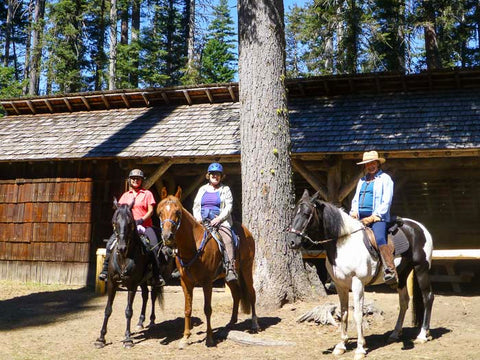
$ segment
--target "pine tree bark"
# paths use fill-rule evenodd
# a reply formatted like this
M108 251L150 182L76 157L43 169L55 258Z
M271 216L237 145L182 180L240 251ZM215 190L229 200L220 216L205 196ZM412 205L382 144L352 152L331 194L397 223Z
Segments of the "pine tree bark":
M427 69L430 70L437 69L441 68L441 62L439 54L437 38L435 27L436 20L435 15L435 10L434 5L432 0L423 0L423 8L425 16L424 21L425 24L424 29L425 45L426 57Z
M45 9L45 0L35 0L34 20L32 38L32 46L30 66L29 81L28 94L33 96L34 95L38 95L39 89L40 65L40 61L42 50L42 43L43 25Z
M110 15L110 44L109 67L109 90L113 90L116 89L116 68L117 46L117 0L111 0Z
M238 0L239 46L240 124L241 132L242 205L243 221L252 232L256 240L255 273L254 278L259 306L268 309L278 308L286 303L312 296L311 288L301 255L287 248L286 235L283 230L289 224L293 202L292 172L290 161L290 140L285 79L285 48L284 9L282 0Z

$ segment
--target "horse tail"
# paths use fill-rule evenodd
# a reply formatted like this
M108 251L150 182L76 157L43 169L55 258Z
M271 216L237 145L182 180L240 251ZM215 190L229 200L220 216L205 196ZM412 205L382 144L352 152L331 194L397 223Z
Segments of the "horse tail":
M247 285L242 273L240 273L238 278L240 291L240 303L241 311L245 314L250 314L251 306L249 298L248 293Z
M412 325L416 327L420 327L422 325L425 308L424 306L423 297L417 277L416 271L414 270L413 278L412 311Z
M156 291L158 304L161 310L165 309L164 308L164 287L162 286L160 287L156 287Z

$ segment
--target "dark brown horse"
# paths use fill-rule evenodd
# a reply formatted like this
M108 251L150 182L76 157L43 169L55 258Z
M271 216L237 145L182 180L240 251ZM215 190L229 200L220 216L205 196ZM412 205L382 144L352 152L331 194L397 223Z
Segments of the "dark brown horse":
M128 299L125 314L127 320L124 343L124 347L129 348L133 346L130 327L133 310L132 307L134 299L138 286L142 288L142 297L143 301L141 313L136 329L142 329L145 318L145 312L148 299L148 288L147 281L152 278L152 271L149 265L152 260L152 255L146 251L144 246L136 229L135 222L131 211L133 204L118 204L115 198L114 203L115 212L112 219L112 223L116 239L116 243L112 251L108 269L107 288L107 293L108 297L105 309L104 319L99 338L95 342L96 348L101 348L105 346L105 336L107 332L107 326L109 318L112 312L112 307L116 292L121 285L128 290ZM152 310L150 320L150 326L154 324L155 320L155 302L157 298L162 306L163 296L162 287L152 286L151 291Z
M176 263L181 276L181 285L184 293L185 303L185 321L183 338L180 344L180 348L185 347L191 334L191 319L193 290L195 285L202 286L204 294L204 310L207 325L206 346L215 346L211 324L212 309L211 304L213 282L217 279L225 276L222 259L222 254L217 243L201 223L197 222L191 213L186 210L180 202L181 194L181 188L179 187L176 194L167 196L166 188L162 188L161 201L158 205L157 210L162 225L162 239L167 246L177 249ZM228 283L233 299L233 309L229 325L236 323L238 319L238 308L240 303L244 313L252 313L251 322L251 332L260 331L255 310L256 295L253 285L253 266L255 251L254 239L248 229L241 225L239 229L239 248L236 252L236 262L239 279Z

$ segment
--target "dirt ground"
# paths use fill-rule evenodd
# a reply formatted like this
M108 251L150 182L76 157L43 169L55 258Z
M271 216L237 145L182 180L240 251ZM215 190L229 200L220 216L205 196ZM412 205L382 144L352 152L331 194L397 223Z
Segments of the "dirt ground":
M296 319L319 304L327 302L339 303L335 294L314 302L305 302L287 305L276 311L268 312L258 311L260 325L264 329L255 338L288 342L288 345L278 346L245 345L225 338L225 326L230 317L231 305L230 294L220 287L213 293L213 312L212 321L218 342L216 347L209 348L205 346L205 328L202 289L194 289L194 324L190 346L183 350L178 349L183 330L183 295L179 286L167 286L165 290L165 305L163 311L157 306L157 324L152 328L135 334L135 346L131 349L124 349L122 343L125 327L124 311L126 302L126 292L121 292L117 294L106 338L109 345L102 349L95 349L94 343L99 334L106 300L105 296L95 296L92 289L52 285L24 284L0 281L0 328L1 336L0 359L150 359L306 359L333 359L332 349L339 340L338 328L310 323L297 323ZM369 326L365 330L369 359L478 359L480 334L480 303L478 294L457 296L450 292L436 293L431 326L432 340L422 345L413 344L412 340L417 333L410 325L411 318L408 314L402 342L386 344L385 340L395 323L398 307L397 294L388 289L374 287L367 290L366 299L383 311L383 316L369 318ZM349 334L352 339L346 354L338 359L353 359L356 336L352 315L350 317ZM239 324L234 330L245 331L250 324L248 316L241 314ZM135 326L139 314L141 298L139 293L135 300L133 322Z

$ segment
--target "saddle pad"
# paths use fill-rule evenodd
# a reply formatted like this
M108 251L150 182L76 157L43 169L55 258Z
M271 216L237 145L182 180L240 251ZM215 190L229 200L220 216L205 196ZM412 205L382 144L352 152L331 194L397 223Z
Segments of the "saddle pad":
M394 246L394 254L395 256L399 256L408 250L410 246L409 242L407 238L401 228L394 234L396 235L389 234L389 240L391 240Z
M365 246L373 259L378 260L379 256L379 254L377 250L372 244L372 240L375 241L374 237L373 232L370 228L366 228L365 235L364 237L363 235L363 241Z

